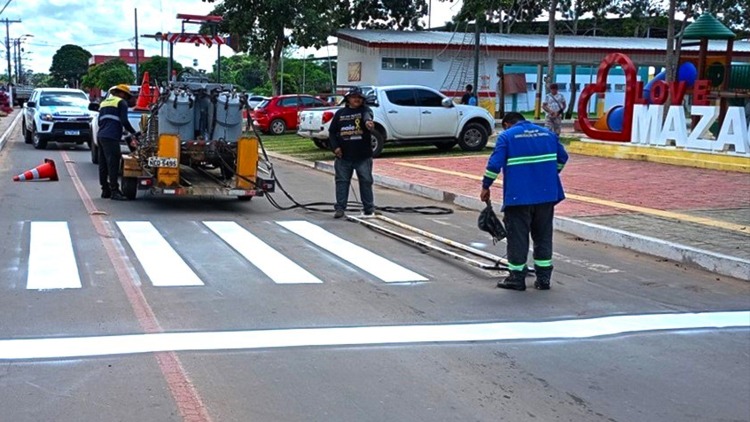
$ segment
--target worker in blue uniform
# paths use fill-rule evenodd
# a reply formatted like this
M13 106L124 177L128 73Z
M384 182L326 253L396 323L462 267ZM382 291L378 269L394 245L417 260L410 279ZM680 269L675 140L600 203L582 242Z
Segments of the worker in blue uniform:
M502 208L507 235L507 255L510 273L508 277L498 282L497 287L507 289L522 291L526 289L525 279L528 269L526 265L529 246L529 234L533 241L534 270L536 275L535 288L542 290L550 289L552 270L554 206L565 198L559 174L568 159L568 155L560 142L557 134L543 127L528 122L520 113L510 112L502 120L503 132L499 135L494 150L489 159L483 179L480 199L485 202L490 200L490 187L502 170L503 178L503 204Z

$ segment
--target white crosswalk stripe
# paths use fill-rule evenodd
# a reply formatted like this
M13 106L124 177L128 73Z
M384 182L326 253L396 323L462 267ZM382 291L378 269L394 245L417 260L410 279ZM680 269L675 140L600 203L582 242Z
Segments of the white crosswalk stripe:
M117 225L135 254L149 278L154 286L199 286L204 284L200 279L150 222L136 221L117 221Z
M28 267L27 289L39 290L81 288L82 286L67 222L31 222L30 239L30 247Z
M322 281L274 249L254 235L236 223L227 221L206 221L204 224L250 262L278 284L317 283L322 283Z
M378 255L368 250L343 239L314 224L304 221L286 221L277 223L314 244L369 273L385 282L404 282L427 281L426 278Z
M309 242L309 247L321 249L331 254L331 260L339 262L341 270L347 273L345 280L351 279L351 268L347 268L346 262L387 283L428 281L425 277L360 246L343 239L319 226L306 221L284 221L267 227L284 228L280 237L274 237L274 242L286 245L282 250L277 248L235 221L202 221L209 230L203 244L182 245L180 254L172 245L182 244L178 238L170 240L169 231L164 231L148 221L113 221L122 234L123 242L135 256L127 265L133 271L142 271L147 276L144 280L157 287L204 286L205 271L206 257L200 251L208 248L214 250L222 241L232 249L223 266L228 274L238 274L231 262L240 267L246 261L263 273L275 284L319 284L324 282L316 272L324 271L309 260L300 266L293 255L300 249L289 245L289 241L300 243ZM89 268L88 255L76 256L74 252L75 239L71 239L68 222L31 222L29 250L27 289L40 290L82 288L79 268ZM326 280L337 280L329 265L325 267ZM242 282L247 277L234 278Z

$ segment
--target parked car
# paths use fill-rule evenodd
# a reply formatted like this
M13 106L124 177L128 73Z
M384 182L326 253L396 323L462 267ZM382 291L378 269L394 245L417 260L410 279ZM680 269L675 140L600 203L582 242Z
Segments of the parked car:
M88 110L89 100L87 94L78 89L56 88L36 88L29 99L24 105L23 110L22 131L25 142L31 144L38 149L45 149L49 141L61 143L73 143L80 145L87 143L91 146L91 141L92 132L91 127L92 113Z
M256 128L264 133L269 132L276 135L282 134L288 130L296 130L298 126L298 111L311 108L327 106L327 103L320 99L309 95L290 94L292 95L286 95L276 96L262 102L250 113L253 119L253 123Z
M262 102L271 98L271 97L260 96L256 95L252 95L248 97L248 107L252 110L253 110Z
M403 85L399 86L369 87L363 90L367 98L367 104L373 111L376 128L372 137L373 155L378 157L386 143L403 144L433 144L442 150L452 149L457 143L463 151L479 151L486 146L490 138L495 136L495 120L486 109L480 107L456 104L438 91L428 87L415 85ZM319 148L328 148L328 141L330 122L340 106L301 111L299 117L300 123L298 135L312 139Z

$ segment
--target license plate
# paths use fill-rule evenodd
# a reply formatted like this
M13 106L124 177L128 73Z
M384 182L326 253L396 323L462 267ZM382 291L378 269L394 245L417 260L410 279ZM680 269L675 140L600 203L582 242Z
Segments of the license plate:
M78 136L80 135L80 131L78 130L65 130L64 133L64 135L69 136Z
M177 158L149 157L148 160L148 167L167 168L177 168L179 164Z

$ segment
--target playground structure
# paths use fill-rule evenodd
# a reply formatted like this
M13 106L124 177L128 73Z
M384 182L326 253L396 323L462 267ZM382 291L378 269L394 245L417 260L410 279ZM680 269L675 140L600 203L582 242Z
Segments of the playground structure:
M715 136L723 122L729 105L742 106L750 100L750 65L732 65L733 42L736 35L712 16L708 14L704 14L686 28L682 35L683 47L696 44L688 42L695 39L700 47L697 56L694 51L680 51L676 80L677 84L683 83L687 94L692 96L697 79L708 81L709 99L719 104L718 124L709 128ZM593 126L599 133L590 136L600 139L615 140L605 133L624 133L631 123L632 113L628 114L628 104L619 104L604 112L599 108L598 119L593 122ZM666 69L652 77L638 94L646 104L651 104L653 99L665 95ZM708 40L725 40L727 44L726 53L722 55L707 55ZM579 114L586 110L582 105L583 101L579 101ZM629 79L627 89L631 89L635 84ZM621 136L619 141L630 141L629 137ZM599 102L605 94L597 92ZM579 117L579 125L583 128L583 117ZM693 117L691 126L695 127L697 119ZM597 138L603 134L605 138ZM580 100L585 100L583 94Z

